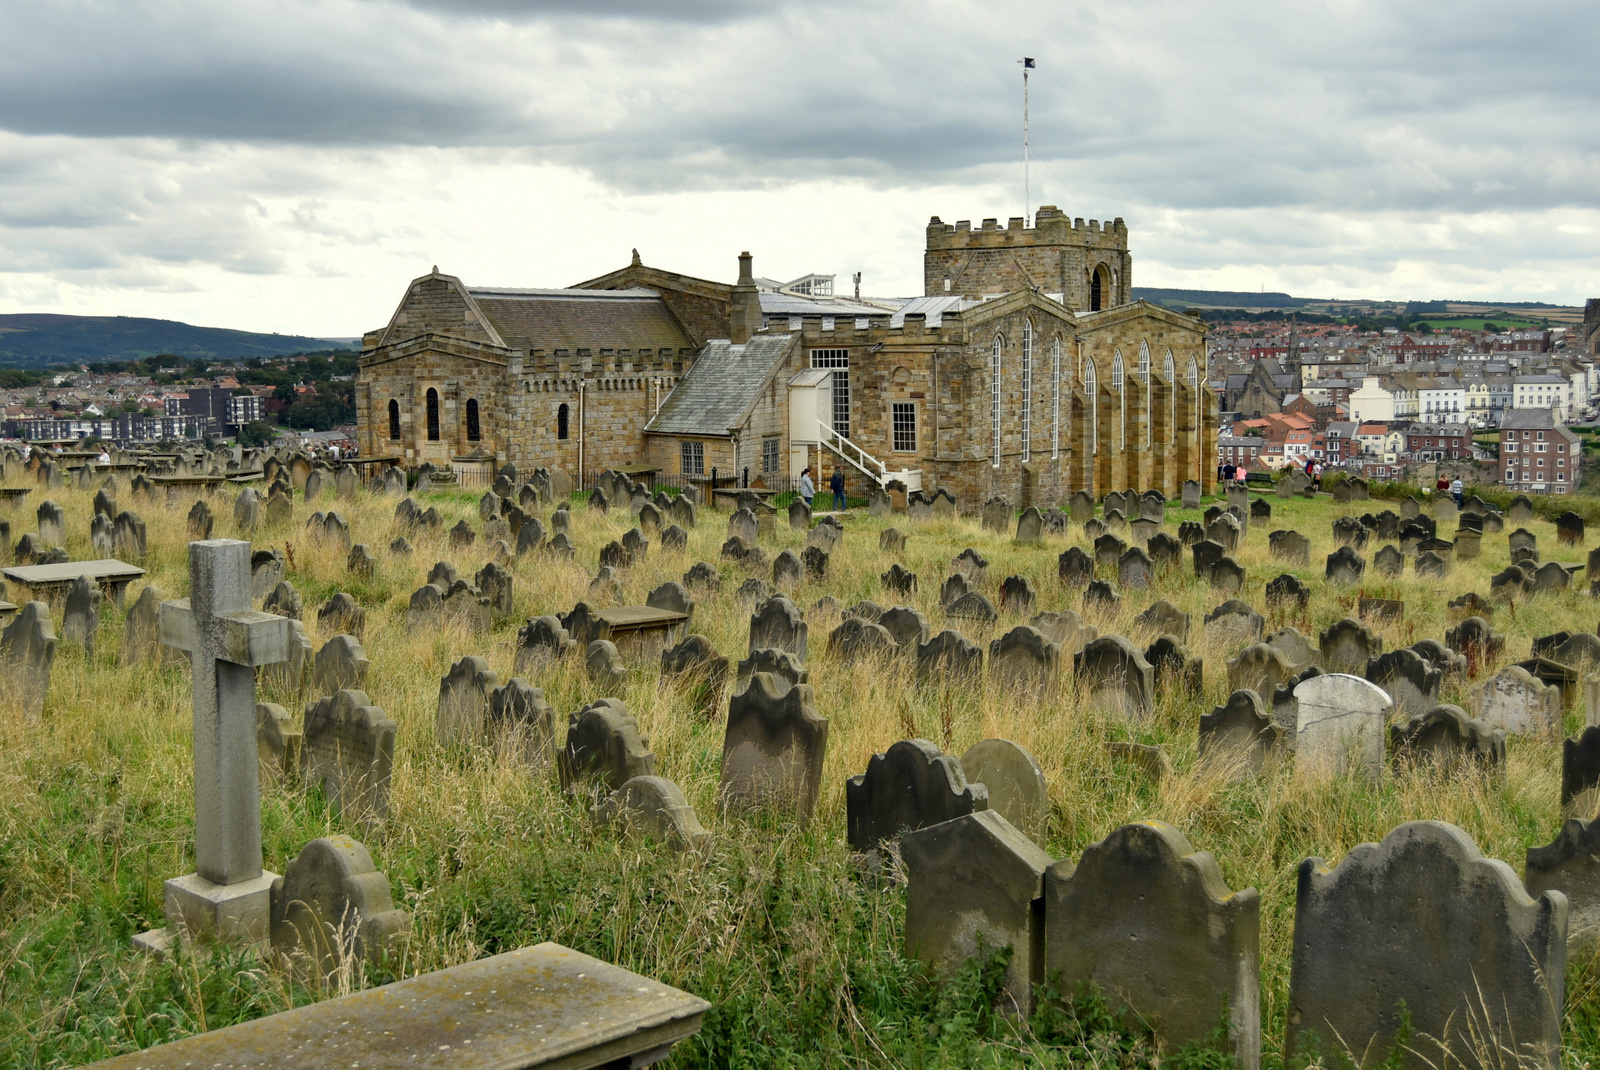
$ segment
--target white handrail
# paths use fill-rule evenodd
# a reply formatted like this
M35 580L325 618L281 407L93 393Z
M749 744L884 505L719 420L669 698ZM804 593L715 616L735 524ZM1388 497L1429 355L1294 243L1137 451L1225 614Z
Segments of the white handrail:
M868 454L859 446L840 434L824 421L818 420L817 424L820 434L821 443L831 449L843 459L882 486L887 478L888 469L882 462ZM854 458L849 451L854 451Z

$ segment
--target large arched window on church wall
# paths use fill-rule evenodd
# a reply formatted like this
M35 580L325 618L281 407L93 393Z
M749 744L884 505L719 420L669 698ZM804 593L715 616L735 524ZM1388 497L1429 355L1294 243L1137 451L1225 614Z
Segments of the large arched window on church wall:
M566 403L562 403L558 408L557 415L557 436L558 440L567 440L569 436L569 407Z
M1167 429L1169 435L1174 434L1176 429L1175 408L1175 370L1173 357L1170 348L1165 352L1163 374L1166 385L1169 414Z
M1104 265L1099 265L1093 271L1090 278L1089 311L1099 311L1110 306L1111 300L1111 282L1108 270Z
M1093 360L1085 359L1082 377L1085 392L1089 400L1089 414L1090 427L1089 454L1091 458L1098 447L1098 430L1097 375Z
M390 440L398 440L401 435L400 410L398 400L391 399L387 405L389 436Z
M432 441L439 441L440 437L439 406L439 398L437 390L430 387L425 394L426 410L426 422L427 440Z
M1191 389L1197 391L1199 383L1198 380L1198 367L1195 359L1191 356L1186 376L1187 384Z
M1126 448L1126 411L1125 372L1123 360L1120 350L1114 352L1112 371L1112 387L1117 396L1119 413L1116 444L1117 448Z
M1022 404L1021 413L1022 461L1027 464L1031 458L1032 363L1033 329L1031 320L1025 319L1022 332L1021 365Z
M1051 457L1054 461L1059 458L1060 450L1061 419L1062 362L1062 351L1061 340L1058 335L1052 342L1051 371L1051 407L1052 419L1051 442Z
M475 398L468 400L466 408L466 437L469 442L481 442L481 428L478 403Z
M992 466L999 467L1001 460L1001 380L1003 337L997 334L993 341L991 375L991 416Z
M1151 419L1150 404L1151 358L1147 341L1141 340L1138 373L1139 379L1145 390L1146 415L1145 424L1145 444L1148 448L1151 444Z

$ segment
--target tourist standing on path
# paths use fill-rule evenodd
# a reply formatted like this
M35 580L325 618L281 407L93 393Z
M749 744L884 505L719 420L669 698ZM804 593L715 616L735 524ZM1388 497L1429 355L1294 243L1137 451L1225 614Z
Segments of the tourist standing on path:
M1458 507L1463 506L1464 485L1461 479L1458 477L1451 482L1449 489Z
M800 483L800 495L809 509L812 505L815 494L815 486L811 478L811 469L807 467L802 471Z
M836 465L830 478L830 488L833 494L835 511L846 512L845 483L842 469Z

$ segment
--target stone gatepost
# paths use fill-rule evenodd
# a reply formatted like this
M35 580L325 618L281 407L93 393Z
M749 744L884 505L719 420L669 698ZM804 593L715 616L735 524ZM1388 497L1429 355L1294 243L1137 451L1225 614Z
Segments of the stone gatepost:
M288 659L289 621L284 617L251 610L250 543L234 540L208 540L189 543L191 597L161 604L159 630L161 642L190 654L193 688L195 825L196 871L165 882L166 928L135 936L135 945L161 952L179 935L228 942L264 943L269 939L271 885L277 875L262 869L255 687L255 668Z

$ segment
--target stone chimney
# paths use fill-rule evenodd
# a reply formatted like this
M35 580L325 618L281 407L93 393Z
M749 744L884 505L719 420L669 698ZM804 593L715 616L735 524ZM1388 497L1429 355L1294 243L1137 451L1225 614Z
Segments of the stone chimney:
M730 310L730 340L735 344L744 344L763 324L758 290L753 279L751 254L747 250L739 255L739 279L732 288Z

